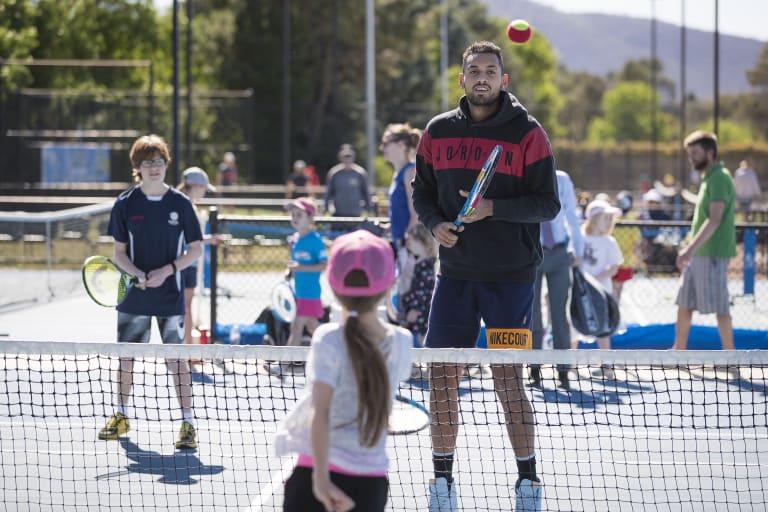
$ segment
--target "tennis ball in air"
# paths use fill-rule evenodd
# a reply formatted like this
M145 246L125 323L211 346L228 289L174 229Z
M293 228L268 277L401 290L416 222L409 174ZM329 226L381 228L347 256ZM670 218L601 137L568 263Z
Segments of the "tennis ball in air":
M507 33L508 37L512 42L520 44L527 42L531 38L532 30L530 25L527 21L520 19L515 19L507 26Z

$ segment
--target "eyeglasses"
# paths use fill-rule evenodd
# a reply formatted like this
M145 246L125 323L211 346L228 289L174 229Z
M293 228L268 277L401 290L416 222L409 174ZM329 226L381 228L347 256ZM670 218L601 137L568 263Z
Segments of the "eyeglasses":
M158 158L160 159L149 160L145 160L140 162L140 167L142 168L159 167L163 167L166 165L166 161L162 158Z

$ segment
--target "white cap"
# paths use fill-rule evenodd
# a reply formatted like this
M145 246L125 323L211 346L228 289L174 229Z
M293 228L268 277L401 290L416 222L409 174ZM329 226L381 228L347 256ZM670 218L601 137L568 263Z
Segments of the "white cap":
M657 189L653 188L646 192L643 196L644 201L652 201L662 203L663 199L662 195Z
M604 213L618 217L622 215L622 211L618 208L611 205L607 202L599 199L597 199L589 203L586 210L586 215L587 219L590 219L597 215Z
M215 192L216 188L210 184L207 173L202 169L198 167L190 167L183 172L183 182L186 186L201 185L206 187L210 192Z

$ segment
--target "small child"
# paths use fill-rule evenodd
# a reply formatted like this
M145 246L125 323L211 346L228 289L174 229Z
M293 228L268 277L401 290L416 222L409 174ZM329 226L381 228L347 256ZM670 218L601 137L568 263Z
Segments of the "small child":
M296 231L289 240L291 247L290 261L287 267L287 273L294 278L294 292L296 300L296 315L291 327L291 332L286 345L300 345L305 329L311 334L317 328L319 321L324 315L324 311L321 300L321 289L320 278L327 265L327 252L324 242L314 227L314 218L316 211L313 199L306 197L295 199L287 204L285 208L291 212L291 225Z
M192 203L201 225L202 230L207 222L205 217L199 210L197 203L205 196L208 191L215 192L216 188L210 184L207 174L204 170L198 167L190 167L183 172L183 180L177 189L187 195ZM196 260L192 265L180 271L184 290L185 307L184 326L184 345L193 343L192 334L193 323L192 310L192 304L194 297L194 293L198 283L198 264ZM217 234L213 236L203 235L203 245L218 245L221 241L221 237Z
M306 394L282 422L274 439L276 455L299 454L292 474L285 482L283 511L290 511L360 510L377 512L385 510L388 494L387 425L398 383L408 378L411 359L411 335L406 329L381 322L377 314L377 306L387 294L395 279L394 255L388 242L362 229L337 238L331 247L328 269L328 281L342 308L343 323L327 323L315 331L308 357Z
M617 273L619 266L623 261L621 250L613 235L615 219L621 215L621 210L612 206L608 202L601 200L594 200L588 204L585 213L586 219L582 227L584 235L584 254L581 265L583 271L595 277L602 285L607 293L612 293L612 277ZM608 365L603 365L601 369L592 373L596 376L603 376L608 379L614 379L613 369ZM610 336L598 338L598 345L600 349L610 349Z
M429 310L435 283L435 271L437 252L436 242L425 226L419 223L412 226L407 230L405 237L406 259L403 266L403 275L408 277L406 285L398 298L399 315L401 324L412 332L415 346L423 346L424 337L426 333Z

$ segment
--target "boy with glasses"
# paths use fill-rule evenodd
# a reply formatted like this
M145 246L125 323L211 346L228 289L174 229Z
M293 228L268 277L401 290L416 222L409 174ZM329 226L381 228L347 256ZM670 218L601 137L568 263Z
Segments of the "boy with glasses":
M126 272L138 278L139 284L129 292L124 302L117 307L118 313L117 342L146 343L150 340L152 316L156 318L163 343L179 344L183 342L184 297L180 271L197 261L202 253L202 235L200 225L191 202L188 197L164 183L170 156L165 140L156 135L148 135L137 138L130 151L130 159L136 184L118 197L112 210L108 232L114 239L113 261ZM197 448L194 416L192 410L191 375L187 359L166 359L166 366L172 376L176 393L182 413L182 424L176 444L176 449L193 449ZM130 430L127 409L133 382L133 358L121 358L118 371L115 412L97 436L103 440L115 440ZM187 243L186 253L181 249Z

